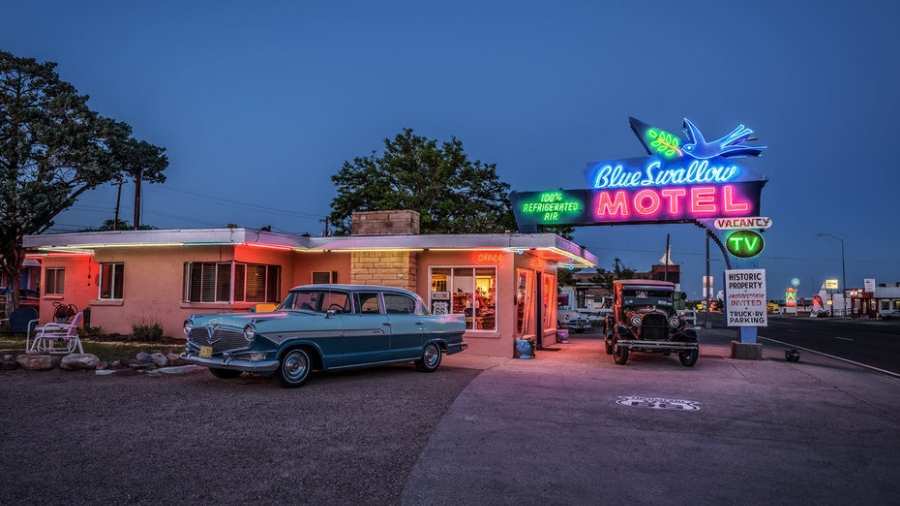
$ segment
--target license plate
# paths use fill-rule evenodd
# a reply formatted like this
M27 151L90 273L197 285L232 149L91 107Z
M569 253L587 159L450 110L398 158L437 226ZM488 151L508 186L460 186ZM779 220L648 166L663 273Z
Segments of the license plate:
M211 358L212 356L212 352L213 350L211 346L201 346L200 349L199 356L202 358Z

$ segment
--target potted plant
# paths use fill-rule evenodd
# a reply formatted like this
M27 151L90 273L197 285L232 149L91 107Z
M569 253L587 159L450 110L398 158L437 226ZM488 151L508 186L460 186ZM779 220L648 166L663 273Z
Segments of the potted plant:
M532 338L526 338L522 339L516 339L515 342L516 351L518 352L520 359L529 359L533 358L534 354L535 346L535 340Z

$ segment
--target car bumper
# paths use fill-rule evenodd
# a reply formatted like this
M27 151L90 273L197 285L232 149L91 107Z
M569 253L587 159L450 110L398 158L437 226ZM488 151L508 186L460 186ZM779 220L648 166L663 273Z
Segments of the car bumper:
M467 349L469 345L464 341L457 343L446 343L446 354L450 355L461 352Z
M205 367L219 369L235 370L247 372L271 372L277 370L279 364L279 360L270 360L254 361L229 357L221 357L205 358L201 357L196 353L191 352L189 353L182 353L181 358L188 363Z
M618 339L615 343L620 347L624 347L628 349L655 351L682 351L699 350L699 344L696 342L658 341L634 340Z

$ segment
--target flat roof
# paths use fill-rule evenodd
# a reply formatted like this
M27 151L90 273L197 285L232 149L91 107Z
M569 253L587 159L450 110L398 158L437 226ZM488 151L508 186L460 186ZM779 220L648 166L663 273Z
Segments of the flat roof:
M489 250L530 254L550 261L577 264L579 268L594 267L598 264L598 258L585 249L555 234L546 233L536 234L442 234L362 235L318 237L288 234L236 227L234 228L133 230L30 235L23 237L23 247L44 252L92 252L100 248L200 246L221 245L246 245L276 248L301 252L405 251L436 251Z

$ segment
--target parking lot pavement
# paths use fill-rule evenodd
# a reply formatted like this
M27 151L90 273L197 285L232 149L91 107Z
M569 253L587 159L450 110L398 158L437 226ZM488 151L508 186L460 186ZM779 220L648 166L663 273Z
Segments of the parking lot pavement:
M716 328L700 330L701 356L694 368L681 367L676 356L632 354L626 366L619 366L604 352L602 339L595 335L570 336L568 344L552 345L555 351L539 350L533 361L462 354L446 357L444 366L482 369L482 373L465 388L438 423L405 484L401 501L403 505L476 504L755 504L900 504L900 487L896 486L900 459L900 380L821 356L805 353L799 363L785 362L783 347L764 345L763 361L731 360L730 343L734 332Z

